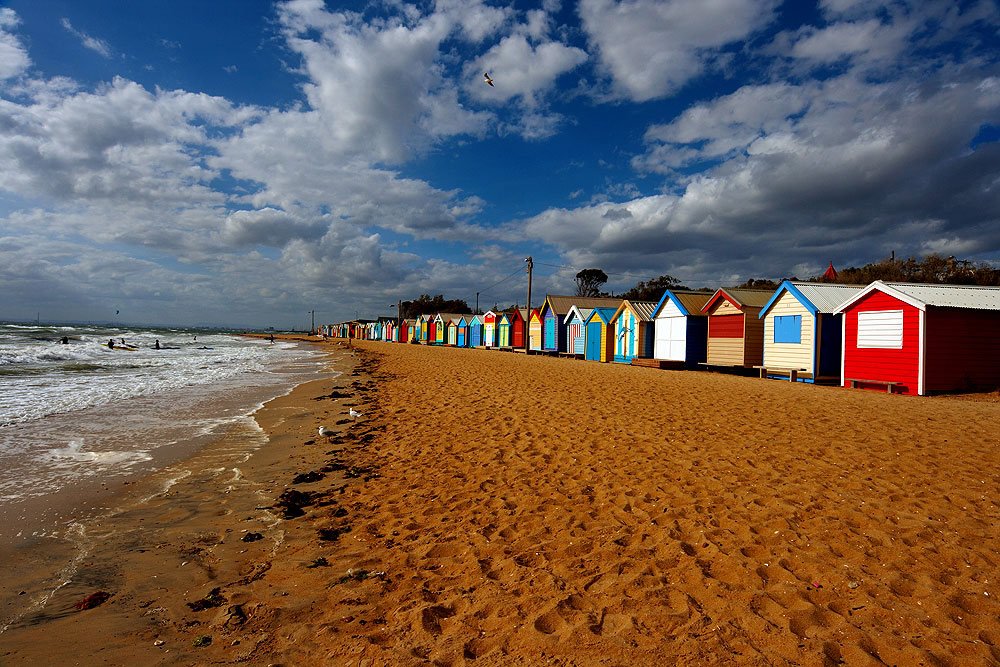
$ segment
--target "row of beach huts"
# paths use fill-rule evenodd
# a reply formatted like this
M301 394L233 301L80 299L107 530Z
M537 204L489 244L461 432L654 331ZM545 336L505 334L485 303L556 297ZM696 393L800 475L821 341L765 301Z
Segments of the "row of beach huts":
M391 317L326 325L319 329L326 336L559 355L595 361L681 369L734 369L766 377L918 395L1000 387L1000 287L877 282L865 286L785 280L775 291L723 287L714 292L667 290L658 303L607 298L548 295L540 307L472 315L440 313L401 320Z

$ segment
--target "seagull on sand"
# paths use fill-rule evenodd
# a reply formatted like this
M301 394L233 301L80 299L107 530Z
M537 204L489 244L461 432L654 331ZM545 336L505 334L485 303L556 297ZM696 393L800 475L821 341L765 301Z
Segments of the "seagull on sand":
M495 87L493 81L490 77L487 71L484 75L485 82L491 86L491 87Z
M324 426L320 426L318 430L319 435L323 437L331 437L336 434L334 431L329 429Z
M362 413L353 409L354 408L350 408L349 410L349 414L352 418L356 419L357 417L362 416Z

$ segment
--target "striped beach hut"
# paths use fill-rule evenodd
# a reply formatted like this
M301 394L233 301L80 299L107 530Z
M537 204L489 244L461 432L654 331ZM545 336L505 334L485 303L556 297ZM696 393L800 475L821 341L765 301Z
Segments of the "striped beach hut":
M593 311L593 308L581 308L573 304L565 317L567 342L566 345L567 353L581 356L585 356L585 341L586 327L585 323Z
M611 327L614 334L614 361L620 363L629 363L635 358L651 358L653 353L654 333L653 314L658 304L654 302L624 300L611 318Z
M548 295L540 308L542 329L541 336L542 341L541 349L550 352L567 352L567 324L564 319L574 305L580 308L589 308L606 307L617 308L622 302L621 298L603 297L586 297L555 295Z
M755 367L763 364L763 323L758 316L760 311L774 293L769 290L730 288L720 288L708 300L702 310L708 317L707 364L715 366Z
M653 358L664 361L682 362L686 367L694 367L707 360L708 318L701 310L713 294L687 290L673 290L667 289L654 311L654 345Z
M486 312L483 316L483 346L489 348L497 346L497 329L498 315L493 310Z
M611 319L617 310L612 308L599 307L594 309L585 321L585 360L608 362L613 358L614 350L614 338L611 327Z
M864 286L785 280L757 315L764 323L763 373L770 377L789 377L804 382L828 382L840 384L842 329L842 315L834 312L839 305L862 290Z
M531 310L528 322L528 350L540 351L542 348L542 327L541 314L540 310L536 308Z
M482 315L476 314L471 316L469 323L469 347L480 347L482 344L483 328Z
M863 289L836 308L835 312L843 315L842 338L843 350L841 375L843 386L884 389L901 393L923 395L934 393L1000 387L1000 287L901 283L876 281Z

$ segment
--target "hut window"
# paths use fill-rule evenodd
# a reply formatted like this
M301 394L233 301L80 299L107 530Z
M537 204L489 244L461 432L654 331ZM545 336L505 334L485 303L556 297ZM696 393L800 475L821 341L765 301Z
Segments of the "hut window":
M774 343L784 343L801 344L801 315L791 315L789 316L775 316L774 321Z
M893 310L891 311L865 311L858 314L857 348L880 348L901 349L903 345L903 310Z

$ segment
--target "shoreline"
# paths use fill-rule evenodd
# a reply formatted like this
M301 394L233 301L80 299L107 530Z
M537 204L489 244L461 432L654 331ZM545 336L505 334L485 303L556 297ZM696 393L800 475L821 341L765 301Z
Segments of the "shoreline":
M329 346L324 376L301 383L266 403L251 415L252 430L235 425L192 455L157 472L116 489L104 504L115 509L80 522L77 536L84 544L35 544L16 551L13 562L19 566L17 585L25 591L13 590L8 577L5 596L14 596L16 604L35 603L0 634L0 664L83 663L110 661L114 664L171 664L196 648L188 641L153 647L153 639L136 644L135 637L149 633L170 635L174 620L192 612L185 603L204 595L197 588L226 574L238 579L255 566L263 546L272 551L284 537L271 506L283 488L290 486L296 470L323 447L313 428L314 415L300 412L295 406L354 378L350 374L357 362L352 355ZM106 603L81 612L73 606L99 590L111 593ZM52 636L72 636L78 638L70 645L51 643ZM248 532L268 536L256 542L239 541ZM188 656L193 663L204 659L204 651Z
M256 417L271 441L243 466L244 475L214 486L187 479L128 519L140 534L106 546L122 583L105 604L0 636L0 665L63 661L81 664L518 665L805 664L980 664L1000 660L1000 568L994 558L1000 547L1000 406L997 402L898 396L707 373L677 372L478 351L354 341L352 348L326 343L341 354L343 376L307 384L268 404ZM303 494L286 496L304 515L280 519L270 508L286 488ZM319 423L340 431L328 444L315 436ZM75 644L72 650L42 644L55 635ZM365 414L355 421L345 417L351 405ZM257 532L263 539L243 543L241 536Z

